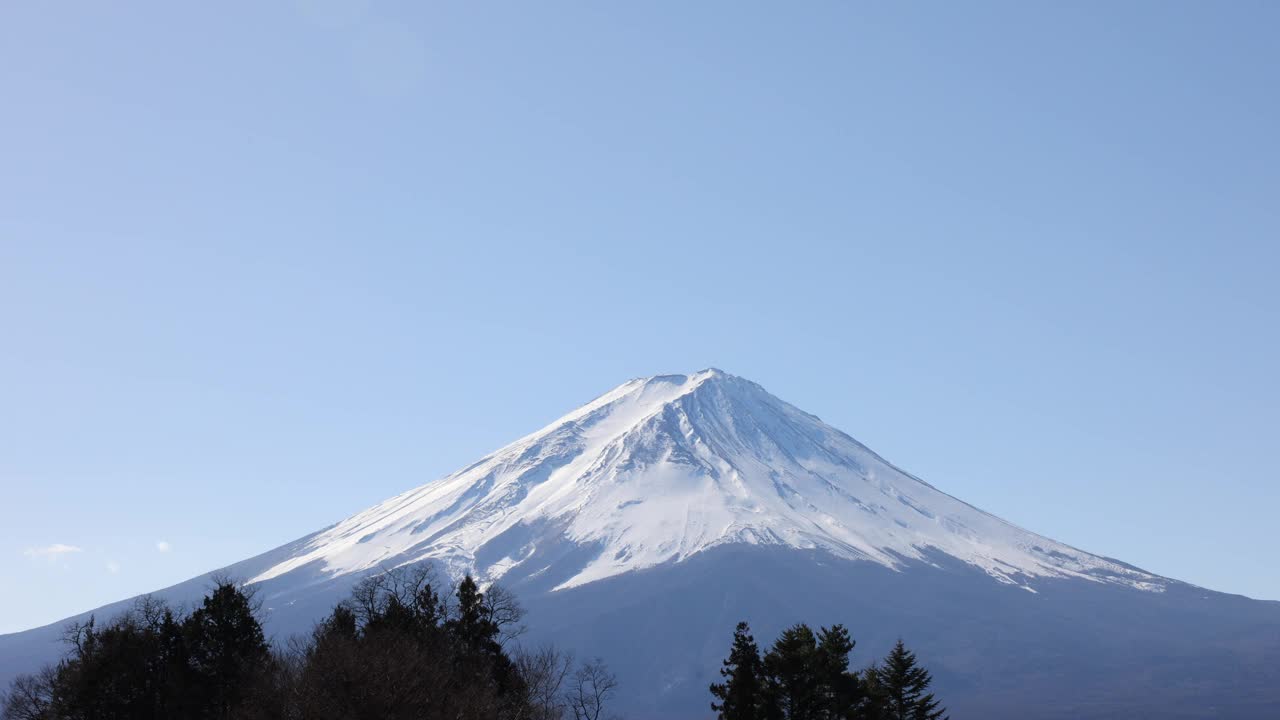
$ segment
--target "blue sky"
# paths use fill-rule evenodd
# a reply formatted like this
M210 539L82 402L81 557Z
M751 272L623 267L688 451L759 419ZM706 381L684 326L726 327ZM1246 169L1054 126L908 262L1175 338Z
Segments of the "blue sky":
M1279 422L1280 107L1275 3L519 3L341 3L7 3L0 17L0 584L0 632L25 628L195 575L273 547L468 463L630 377L721 366L824 418L940 488L1025 527L1077 546L1212 588L1280 600L1274 510L1280 498L1273 457Z

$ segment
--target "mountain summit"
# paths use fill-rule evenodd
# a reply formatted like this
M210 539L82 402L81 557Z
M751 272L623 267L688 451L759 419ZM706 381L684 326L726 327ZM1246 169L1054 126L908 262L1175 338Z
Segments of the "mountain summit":
M560 589L690 557L715 546L737 543L824 550L843 558L868 561L893 568L938 552L974 566L998 581L1033 590L1036 577L1070 577L1160 591L1166 580L1030 533L962 502L891 465L856 440L768 393L759 385L713 368L688 375L665 375L628 381L532 434L451 475L399 495L311 537L298 552L251 578L261 582L309 565L334 576L432 559L490 580L551 574Z
M859 642L852 662L863 665L905 637L934 673L938 691L955 717L995 720L1127 720L1134 717L1272 718L1280 704L1280 604L1218 593L1151 574L1034 534L966 504L897 468L852 438L740 377L710 370L632 380L465 468L283 546L215 572L252 584L262 602L266 627L278 643L309 630L364 577L400 566L431 564L456 577L466 572L511 588L528 610L529 643L550 642L585 657L605 657L620 679L619 709L632 717L688 720L707 716L708 692L736 622L749 619L758 637L770 637L798 621L816 625L846 624ZM64 622L0 637L0 683L58 657ZM173 604L191 602L207 590L212 573L155 593ZM124 601L67 620L114 616L130 605Z

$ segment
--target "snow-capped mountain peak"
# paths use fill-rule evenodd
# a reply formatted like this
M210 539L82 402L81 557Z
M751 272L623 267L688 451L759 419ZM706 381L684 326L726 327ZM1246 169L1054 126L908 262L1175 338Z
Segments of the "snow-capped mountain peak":
M554 568L555 588L570 587L665 563L678 562L707 549L731 543L765 544L824 550L838 556L897 568L944 554L977 567L999 581L1032 589L1036 577L1075 577L1161 591L1167 580L1030 533L959 501L891 465L854 439L769 394L757 384L712 368L688 375L666 375L631 380L462 470L399 495L303 540L292 553L250 579L261 582L303 567L319 568L321 578L432 559L493 581L514 574L532 578Z

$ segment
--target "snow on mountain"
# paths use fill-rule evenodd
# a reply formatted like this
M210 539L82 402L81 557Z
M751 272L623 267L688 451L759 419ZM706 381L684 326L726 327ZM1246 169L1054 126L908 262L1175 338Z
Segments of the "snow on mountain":
M558 590L661 564L681 561L710 548L737 543L823 549L840 557L896 568L943 553L980 569L996 580L1033 591L1036 578L1075 578L1161 592L1170 581L1031 533L953 498L892 465L844 433L769 394L759 385L712 368L690 375L670 375L630 380L530 435L449 476L401 494L303 540L283 559L277 554L250 582L266 581L305 567L320 569L311 582L431 559L492 581L517 571L526 578L548 570L556 556L544 550L566 544L586 551L581 565L554 585Z
M759 638L770 638L798 621L818 626L847 622L859 641L855 663L866 663L905 636L935 674L936 687L955 716L1007 720L1119 720L1151 716L1235 720L1274 717L1280 696L1280 604L1218 593L1162 577L1049 540L967 505L898 469L853 439L741 378L707 369L699 373L632 380L465 469L407 492L309 536L154 593L177 607L198 601L215 575L251 581L263 604L264 628L277 643L310 631L360 580L381 570L420 562L456 577L467 571L513 590L529 614L529 648L550 642L580 657L604 657L619 677L618 708L631 717L690 720L707 716L707 691L736 622L749 619ZM41 628L0 636L0 686L59 657L65 622L117 616L132 604L125 600Z

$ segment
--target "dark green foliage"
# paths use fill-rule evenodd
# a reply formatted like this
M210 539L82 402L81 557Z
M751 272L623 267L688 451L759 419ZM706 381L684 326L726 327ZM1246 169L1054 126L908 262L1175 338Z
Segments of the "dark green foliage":
M723 663L720 673L724 679L723 683L711 684L710 691L716 699L711 705L721 720L760 720L763 716L763 668L758 648L746 622L740 622L736 627L729 656Z
M807 625L800 624L784 630L764 658L764 667L769 680L766 694L768 706L783 720L816 720L820 717L821 701L818 670L816 661L817 643L815 635Z
M878 717L888 720L940 720L947 717L945 711L929 690L932 680L930 673L918 664L915 654L904 646L900 639L881 665L867 671L873 679L875 703L883 711Z
M926 692L931 680L928 672L917 665L914 654L906 650L901 641L879 669L875 666L862 673L849 670L849 655L856 644L841 624L815 632L803 623L784 630L762 659L745 623L739 623L721 673L726 681L711 685L712 707L722 720L939 720L946 715L931 693Z
M167 643L161 636L161 628L138 611L110 624L101 627L92 619L84 625L71 628L67 638L74 648L72 657L58 666L56 676L59 692L51 698L50 708L66 717L119 717L160 718L170 709L180 688L176 678L167 677L164 671L168 663Z
M69 655L59 664L16 681L5 698L2 716L8 720L205 720L231 718L250 720L561 720L569 709L587 720L600 720L617 681L598 660L571 675L572 658L549 648L513 659L503 645L519 629L520 607L499 587L484 593L469 576L457 586L452 605L434 590L427 571L392 571L366 580L302 641L295 641L289 652L272 654L256 616L253 598L229 581L221 580L185 619L156 601L144 600L132 611L102 627L92 622L69 629Z
M468 574L460 584L456 593L458 604L454 619L450 620L448 625L462 645L469 651L478 652L485 643L496 637L498 629L489 622L483 609L483 596L474 580Z
M95 620L68 628L69 654L58 665L14 683L21 693L11 692L4 706L5 717L26 720L188 719L233 718L269 675L271 659L259 624L254 617L251 598L230 581L219 581L199 609L182 620L168 607L147 597L139 601L133 610L101 627Z
M251 693L256 681L264 675L270 660L269 649L249 597L230 581L222 580L183 624L182 633L185 640L185 658L175 658L174 666L186 670L184 684L188 702L197 710L190 715L211 718L230 717Z
M449 609L431 586L429 573L385 573L358 585L349 604L339 606L318 628L299 659L291 706L302 716L314 720L376 718L491 718L518 717L526 701L525 688L511 658L502 651L501 640L505 616L514 621L519 611L513 606L508 617L496 612L497 601L510 602L500 590L488 598L469 576L460 583L455 594L457 605Z
M849 671L849 655L856 644L842 624L820 630L814 661L814 668L818 681L821 711L821 717L833 720L862 717L858 714L866 696L857 674Z

